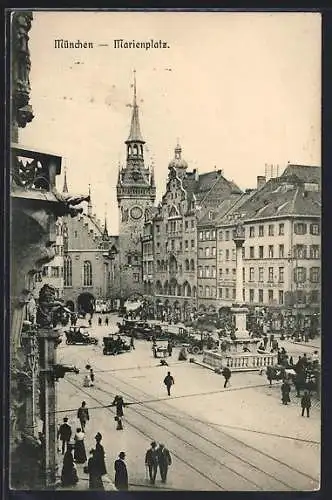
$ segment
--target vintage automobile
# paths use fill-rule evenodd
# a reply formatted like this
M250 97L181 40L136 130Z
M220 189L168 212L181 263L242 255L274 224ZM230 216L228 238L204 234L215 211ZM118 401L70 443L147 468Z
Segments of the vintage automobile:
M158 325L153 325L143 321L129 320L124 320L123 324L117 323L118 329L119 327L119 332L127 335L132 336L137 339L143 339L150 340L154 337L159 337L163 335L162 328Z
M103 338L103 354L106 355L110 355L108 354L114 355L119 354L126 351L130 351L130 345L126 343L126 342L117 335L111 334L108 336Z
M83 344L87 345L92 344L97 344L99 340L95 337L90 336L90 334L85 329L85 327L81 326L73 326L68 329L70 330L65 331L66 339L66 344Z
M215 340L211 335L207 334L203 334L200 339L196 336L191 336L189 340L188 352L194 354L198 354L203 352L203 349L213 350L214 349L218 349L219 345L219 341Z

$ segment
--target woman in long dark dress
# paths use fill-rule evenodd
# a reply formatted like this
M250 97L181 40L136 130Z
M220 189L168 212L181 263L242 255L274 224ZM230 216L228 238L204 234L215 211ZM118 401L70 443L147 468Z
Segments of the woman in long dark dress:
M90 451L91 456L88 461L88 465L87 469L89 474L89 489L96 490L104 490L104 487L98 464L96 460L95 451L96 450L92 449Z
M61 482L62 486L69 486L77 484L78 479L77 473L72 453L73 448L72 444L68 444L67 449L64 456L63 462L63 466L61 476Z
M77 429L74 440L75 440L74 455L74 459L76 463L83 464L85 463L87 459L85 447L84 443L84 439L85 435L80 428L77 428Z
M95 437L96 441L96 446L94 455L98 469L99 472L101 476L106 474L107 472L105 462L105 452L103 446L101 445L102 435L98 432Z

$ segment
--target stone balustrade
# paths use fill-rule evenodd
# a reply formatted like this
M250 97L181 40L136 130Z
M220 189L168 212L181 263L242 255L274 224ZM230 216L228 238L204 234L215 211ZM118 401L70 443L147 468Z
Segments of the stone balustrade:
M277 355L273 353L258 354L256 353L238 353L234 354L226 353L220 353L208 351L203 351L203 363L204 363L214 368L224 368L225 366L229 367L233 371L251 371L260 370L265 367L272 366L277 364Z

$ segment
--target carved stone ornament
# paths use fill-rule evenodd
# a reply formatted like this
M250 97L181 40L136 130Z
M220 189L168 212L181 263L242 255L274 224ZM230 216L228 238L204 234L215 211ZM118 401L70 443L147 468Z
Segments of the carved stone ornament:
M245 229L243 223L242 224L241 222L236 225L234 233L234 238L237 239L244 239L245 237Z
M52 328L61 322L64 308L63 304L59 301L55 300L56 298L56 288L48 284L46 284L40 289L39 300L39 304L37 310L37 316L36 320L39 327L46 328Z
M18 126L24 128L26 124L32 121L33 117L32 109L29 104L30 92L30 86L29 75L31 66L30 55L28 44L29 38L28 33L31 27L31 23L33 18L32 12L20 11L14 13L12 17L12 50L11 54L12 60L12 93L13 119L17 122Z
M13 180L17 185L25 188L36 189L41 189L50 190L49 179L47 170L43 168L43 165L38 160L14 156L12 163L12 174Z

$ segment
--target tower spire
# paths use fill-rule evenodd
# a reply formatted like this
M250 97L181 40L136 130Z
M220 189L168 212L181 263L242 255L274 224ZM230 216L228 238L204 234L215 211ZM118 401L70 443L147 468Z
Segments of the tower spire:
M107 220L107 205L105 202L105 213L104 224L103 239L108 238Z
M88 215L91 216L92 216L92 210L91 193L91 186L89 183L88 190L89 197L88 206Z
M65 193L68 193L67 178L67 168L65 165L64 170L64 178L63 191L61 192Z
M133 83L134 91L131 124L129 136L126 142L127 144L129 143L133 143L137 142L143 144L146 142L143 140L140 128L138 108L137 102L136 85L136 70L134 70L134 85Z

